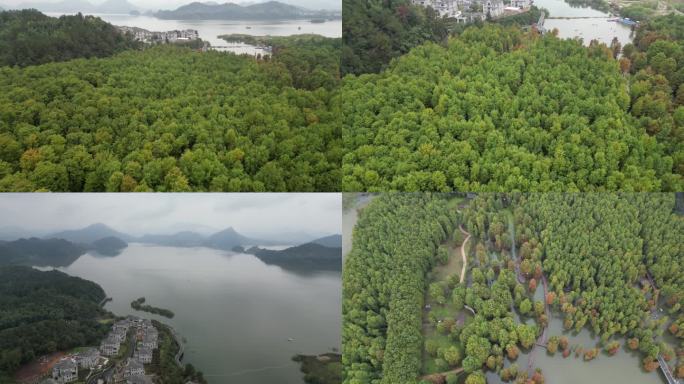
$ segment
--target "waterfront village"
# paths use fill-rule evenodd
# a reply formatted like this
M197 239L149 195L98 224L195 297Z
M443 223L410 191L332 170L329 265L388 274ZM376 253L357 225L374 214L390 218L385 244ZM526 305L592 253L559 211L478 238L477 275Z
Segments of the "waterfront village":
M532 4L532 0L510 0L505 5L503 0L411 0L414 4L432 8L436 11L443 17L453 18L460 23L483 21L489 18L497 18L516 14L528 11Z
M162 32L149 31L138 27L116 26L123 33L129 33L134 36L134 40L149 44L160 43L172 43L193 41L199 39L199 35L198 31L193 29L177 30Z
M88 384L153 384L153 376L146 373L145 365L152 363L154 351L158 349L159 332L150 320L130 316L114 323L108 335L102 341L99 348L87 348L63 357L55 363L50 372L50 377L44 379L40 384L65 384L79 381Z

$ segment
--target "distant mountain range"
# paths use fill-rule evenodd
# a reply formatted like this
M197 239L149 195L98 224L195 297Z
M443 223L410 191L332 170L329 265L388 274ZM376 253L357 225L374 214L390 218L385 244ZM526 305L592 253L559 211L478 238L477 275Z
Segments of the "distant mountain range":
M311 241L311 243L333 248L341 248L342 246L342 236L338 234L334 234L336 235L332 235L321 238Z
M34 8L42 12L65 13L91 13L114 14L128 14L133 11L140 11L141 9L126 0L108 0L101 4L96 5L84 0L63 0L58 2L52 2L28 1L12 8L19 9Z
M134 241L134 237L117 231L105 225L106 224L96 223L98 224L93 224L81 229L60 231L43 237L48 238L53 238L64 239L76 243L89 244L101 239L109 237L115 237L127 241Z
M194 2L180 7L174 10L164 10L154 13L155 17L163 19L184 20L282 20L305 19L316 19L337 18L341 17L341 11L311 10L275 1L268 1L268 2L249 5L244 6L233 3L226 3L222 4Z
M86 252L86 248L63 239L41 239L35 238L22 239L11 241L0 241L0 265L23 265L44 267L48 266L59 267L67 266L71 264Z
M0 264L14 264L57 267L68 266L89 250L93 250L104 256L116 256L131 242L137 242L164 246L183 247L205 247L223 250L234 250L238 247L241 252L249 246L249 252L267 263L298 269L306 268L313 269L336 270L341 268L341 235L333 235L307 241L303 244L291 247L281 251L272 251L256 247L258 246L283 245L282 241L257 239L244 236L231 227L208 236L189 231L184 231L173 234L133 236L120 232L100 223L96 223L80 229L60 231L47 235L42 238L33 237L11 241L0 241ZM12 234L24 234L28 231L13 227L0 228L0 239L6 239Z
M281 250L272 250L254 247L241 251L255 256L267 264L277 265L285 269L304 270L314 269L319 270L342 271L341 241L340 235L340 246L329 246L321 245L320 243L332 244L335 240L330 240L333 236L322 239L319 239L312 242Z

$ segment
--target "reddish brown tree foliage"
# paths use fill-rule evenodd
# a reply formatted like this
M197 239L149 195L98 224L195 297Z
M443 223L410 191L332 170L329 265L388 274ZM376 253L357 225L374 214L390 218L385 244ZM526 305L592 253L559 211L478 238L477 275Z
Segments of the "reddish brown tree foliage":
M552 305L556 297L554 292L550 291L552 292L548 292L546 296L546 302L548 305Z
M630 338L627 343L628 347L632 350L637 350L639 346L639 339L637 338Z
M509 345L506 349L508 358L511 360L513 360L517 359L519 353L519 349L514 345Z

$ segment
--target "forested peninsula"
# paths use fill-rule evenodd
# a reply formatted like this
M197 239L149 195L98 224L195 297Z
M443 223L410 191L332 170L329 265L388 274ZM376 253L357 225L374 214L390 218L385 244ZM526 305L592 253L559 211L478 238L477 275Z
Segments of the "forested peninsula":
M30 267L18 266L0 266L0 380L4 374L10 374L22 364L26 363L41 355L57 351L65 350L79 346L98 344L107 333L110 327L97 321L108 313L99 306L106 295L100 286L92 282L57 271L41 272Z
M106 57L125 50L142 48L142 43L134 41L133 37L122 33L114 26L94 16L85 16L81 14L60 16L59 18L49 17L34 9L25 9L14 11L0 11L0 66L25 66L70 60L75 58Z

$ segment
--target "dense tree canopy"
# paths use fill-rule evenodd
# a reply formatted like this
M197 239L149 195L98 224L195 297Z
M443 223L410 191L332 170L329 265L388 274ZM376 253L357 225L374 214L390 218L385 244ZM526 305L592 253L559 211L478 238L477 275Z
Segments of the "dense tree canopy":
M651 19L637 29L633 44L627 44L623 49L623 56L620 60L623 71L630 73L631 113L637 120L638 124L665 145L666 153L673 158L673 170L680 175L684 174L684 15L670 15Z
M355 231L354 246L346 261L343 283L343 362L345 383L354 384L377 383L389 384L414 382L419 370L422 344L421 330L421 312L426 272L434 265L437 247L453 230L453 219L446 214L446 200L428 195L402 195L386 194L376 199L362 212Z
M448 380L450 370L461 367L469 377L480 377L483 371L494 371L504 380L543 380L541 370L519 369L514 363L521 351L529 351L537 343L546 342L550 354L560 350L565 357L572 351L565 335L549 335L544 332L552 310L560 312L566 330L577 331L587 327L601 340L598 348L572 348L587 361L596 358L602 349L609 355L617 353L622 343L642 354L645 369L654 369L658 354L674 359L675 354L671 346L660 338L665 329L676 338L684 339L684 317L681 309L684 304L684 246L680 240L684 231L684 217L676 213L674 194L560 194L482 194L460 206L457 214L445 194L382 194L362 211L354 233L354 244L346 263L343 281L343 352L346 384L416 383L422 370L423 383ZM448 238L457 221L471 234L466 282L459 282L460 271L442 280L434 280L430 267L442 262L440 242ZM549 290L543 300L534 300L538 283ZM659 306L672 317L651 318ZM424 341L423 367L415 344ZM425 297L430 304L420 322ZM430 214L426 209L433 206L441 208ZM425 334L434 327L436 334ZM521 320L533 318L535 323Z
M21 365L43 354L81 346L98 344L109 328L97 322L98 318L105 314L99 304L105 297L104 291L97 284L56 271L42 272L28 267L6 266L0 268L0 371L11 372Z
M414 47L428 41L443 41L448 34L447 22L441 19L434 10L412 4L411 0L343 0L343 31L342 70L343 74L357 74L378 72L382 69L394 58L404 54Z
M489 26L468 29L459 37L450 40L447 49L432 43L420 46L394 63L388 70L378 75L349 76L344 79L342 91L343 138L346 151L343 161L343 189L348 191L405 190L459 191L502 190L544 191L551 190L676 190L682 187L682 175L673 173L673 159L665 153L664 145L635 123L629 114L630 100L628 87L606 46L584 47L577 41L522 34L519 29Z
M0 12L0 66L9 65L27 66L57 61L64 61L84 57L105 57L124 50L139 47L139 43L135 42L132 37L122 34L112 25L94 16L84 16L80 14L55 18L47 16L36 10L28 9L24 10Z
M107 59L85 59L22 68L0 67L0 191L29 191L41 189L55 191L320 191L339 190L341 150L337 103L333 102L334 92L325 88L331 77L325 75L322 83L310 83L312 89L297 88L294 82L299 76L288 71L288 60L256 61L251 58L216 52L194 52L188 49L164 46L140 51L129 51ZM334 68L313 68L320 73Z

